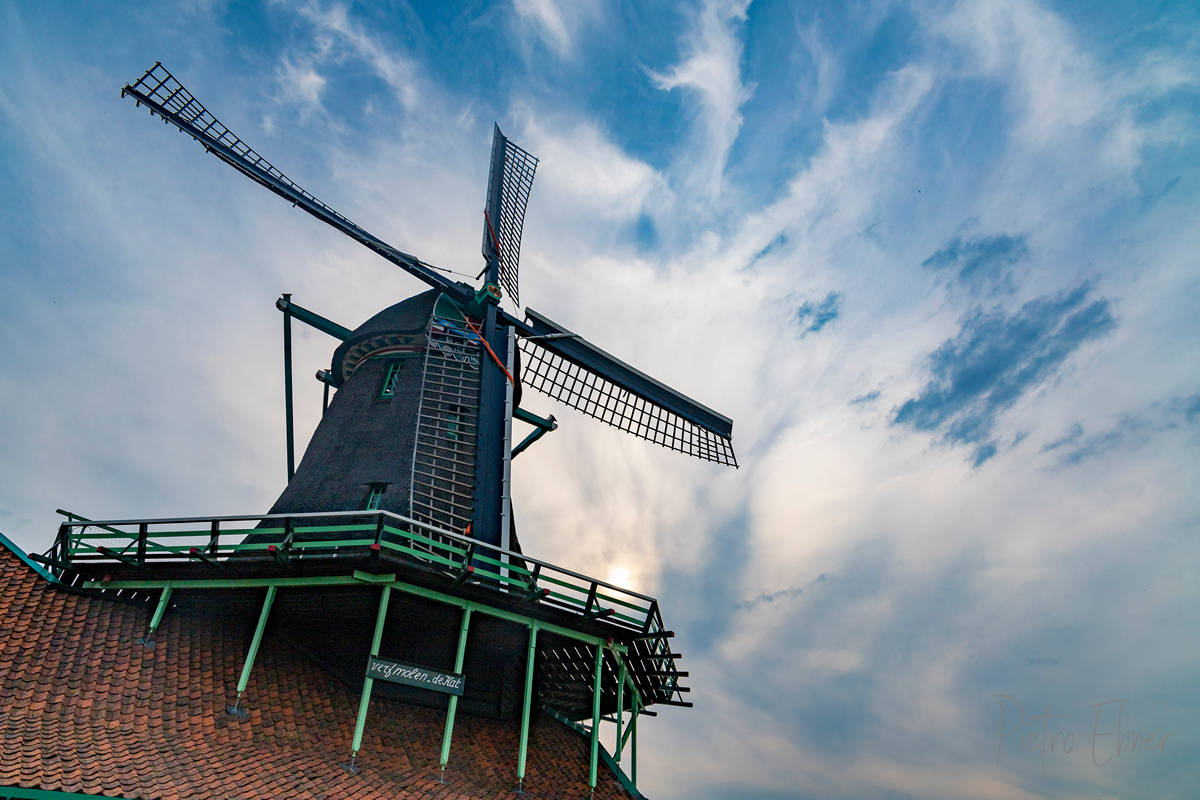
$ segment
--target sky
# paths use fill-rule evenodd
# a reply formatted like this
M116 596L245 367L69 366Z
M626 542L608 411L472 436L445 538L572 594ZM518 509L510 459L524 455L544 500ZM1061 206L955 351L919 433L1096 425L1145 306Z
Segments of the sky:
M739 470L685 459L527 392L530 411L555 414L561 426L514 462L514 507L527 552L658 596L696 707L664 710L640 728L639 785L652 798L1192 798L1200 738L1200 219L1200 9L1188 2L663 2L342 3L327 1L124 3L0 2L0 409L0 531L33 552L51 545L58 507L96 518L263 513L285 483L279 293L350 328L423 285L264 191L118 94L159 59L224 123L317 197L405 252L474 275L492 123L541 159L522 240L521 301L732 419ZM307 376L328 364L335 341L299 325L295 331L298 439L305 443L320 416L320 386Z

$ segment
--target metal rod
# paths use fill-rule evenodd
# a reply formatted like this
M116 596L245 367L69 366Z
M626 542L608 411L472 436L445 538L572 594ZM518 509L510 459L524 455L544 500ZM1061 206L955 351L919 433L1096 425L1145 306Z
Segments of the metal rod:
M284 317L283 338L285 412L286 426L286 445L287 473L289 484L294 476L294 434L292 384L291 333L291 322L292 314L289 307L282 308ZM290 304L291 294L285 292L282 296L285 304Z
M543 436L548 430L544 428L535 428L511 451L510 458L514 458L533 444Z
M233 707L236 712L240 700L247 687L252 668L259 648L269 613L278 590L275 585L269 585L264 601L243 669L236 688L237 696Z
M448 709L441 750L440 761L440 768L444 771L448 761L454 724L458 702L458 695L450 695ZM454 666L454 673L461 674L463 669L469 624L472 611L472 607L469 603L463 611L458 644Z
M601 694L601 686L603 655L603 647L597 644L595 666L595 673L593 691L593 701L592 724L590 747L590 761L589 786L594 792L597 782L597 775Z
M520 420L547 431L556 430L558 426L553 414L547 418L543 418L518 406L513 412L513 417Z
M530 628L527 658L523 707L518 760L518 778L519 790L523 787L526 765L529 726L531 710L537 635L540 626L538 622L534 621Z
M356 757L361 745L370 698L373 686L373 679L368 675L364 680L352 743L352 759ZM370 658L378 657L379 653L391 589L391 585L385 584L382 589L375 628L372 640Z
M150 622L147 638L153 634L159 626L165 614L173 590L171 586L167 585L161 592L158 604Z
M276 307L281 311L292 316L316 329L342 341L346 340L352 335L352 331L290 301L291 294L283 294L281 299L276 301Z

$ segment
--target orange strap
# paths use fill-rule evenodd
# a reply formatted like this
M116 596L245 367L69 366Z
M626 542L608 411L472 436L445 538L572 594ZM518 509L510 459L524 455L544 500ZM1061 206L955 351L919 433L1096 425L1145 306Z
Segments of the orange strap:
M511 373L503 362L498 358L493 349L477 328L471 322L464 314L464 319L469 327L476 335L494 361L504 372L510 382L515 385L515 381Z

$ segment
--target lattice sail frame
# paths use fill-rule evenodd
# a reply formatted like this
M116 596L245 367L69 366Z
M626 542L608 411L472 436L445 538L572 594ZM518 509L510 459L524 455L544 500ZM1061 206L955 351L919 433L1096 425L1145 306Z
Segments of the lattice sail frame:
M500 179L499 220L489 220L490 230L484 234L489 237L494 234L498 247L499 277L502 288L515 304L519 305L519 292L518 271L524 218L536 170L539 160L534 156L504 136L497 130L497 134L501 139L499 158ZM495 161L490 169L498 169ZM487 204L492 207L492 197Z
M519 338L518 342L522 355L521 379L523 384L586 414L638 437L678 452L720 464L738 467L730 438L707 429L575 362L539 345L536 339Z
M251 166L262 170L335 218L350 226L357 228L356 224L319 200L285 175L259 154L247 145L212 114L159 62L134 83L132 87L199 129L200 134L227 147ZM245 173L253 179L258 179L251 173Z

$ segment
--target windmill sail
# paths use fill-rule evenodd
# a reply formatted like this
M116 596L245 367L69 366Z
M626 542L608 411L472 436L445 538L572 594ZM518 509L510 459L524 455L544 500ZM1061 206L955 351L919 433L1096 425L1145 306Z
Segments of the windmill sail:
M521 376L523 383L569 406L636 436L688 455L726 465L737 466L731 440L733 421L649 377L531 309L526 309L527 325L535 334L518 339L523 358Z
M436 272L434 268L411 255L400 251L362 228L321 201L290 179L228 129L183 87L161 63L157 63L132 85L125 85L121 96L132 95L140 104L145 103L152 112L190 135L210 152L248 177L324 222L339 230L434 287L448 291L460 298L472 297L473 290Z
M497 258L499 265L498 273L501 286L514 303L519 304L518 270L524 217L537 165L538 159L511 141L495 125L483 238L483 253L486 259Z

